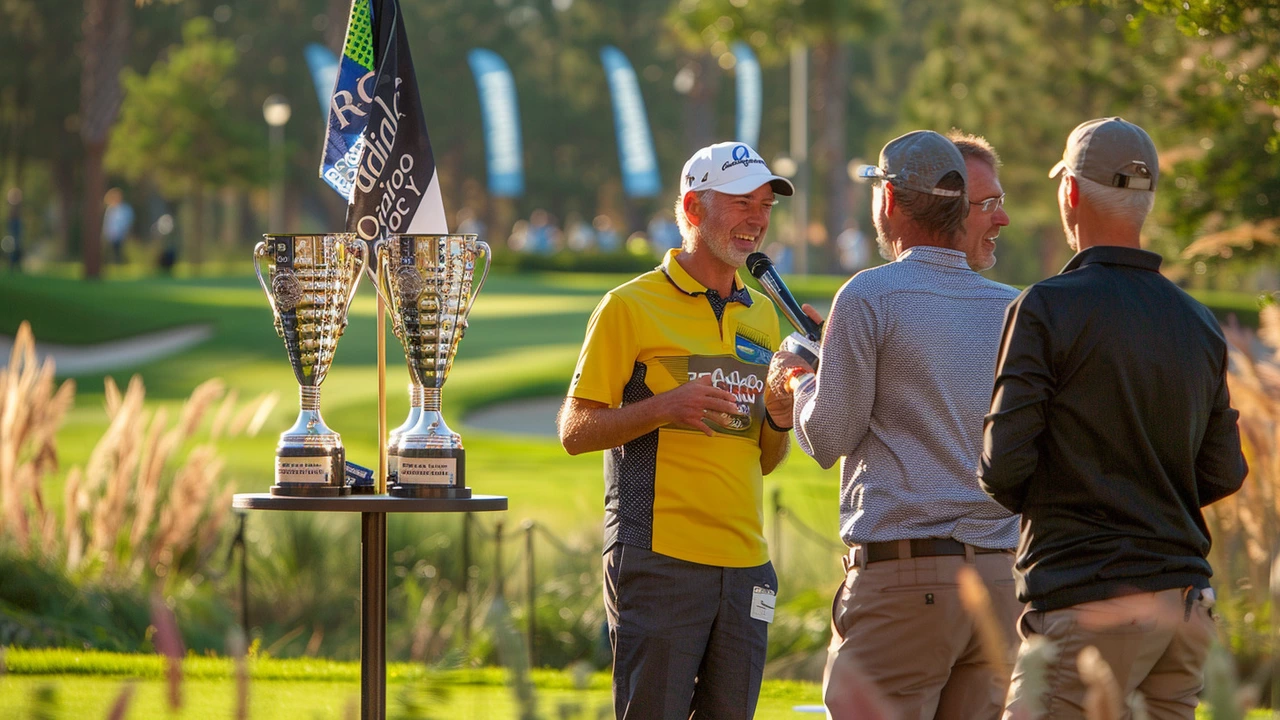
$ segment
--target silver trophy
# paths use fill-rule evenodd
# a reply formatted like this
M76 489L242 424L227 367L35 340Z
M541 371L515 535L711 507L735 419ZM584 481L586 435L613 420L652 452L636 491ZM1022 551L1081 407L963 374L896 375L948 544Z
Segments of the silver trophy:
M349 308L355 295L361 272L367 264L367 246L354 234L324 235L267 235L254 249L255 273L271 304L276 331L282 338L300 388L301 409L295 424L281 435L276 452L274 495L320 497L348 494L345 482L345 452L339 435L326 426L320 414L320 387L332 363L338 340L347 326ZM271 262L267 278L262 275L261 259Z
M440 411L442 389L466 327L471 307L486 278L491 260L490 247L473 235L403 235L378 240L373 246L378 276L376 286L389 308L394 332L403 345L412 385L421 390L416 423L389 439L387 484L389 494L399 497L470 497L471 492L465 483L465 453L460 436L448 428ZM474 281L477 260L483 257L484 265L478 281Z

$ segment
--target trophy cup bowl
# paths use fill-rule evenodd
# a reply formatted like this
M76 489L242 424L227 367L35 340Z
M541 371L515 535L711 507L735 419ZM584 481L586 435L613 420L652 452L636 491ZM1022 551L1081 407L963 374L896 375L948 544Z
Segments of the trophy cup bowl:
M300 390L300 413L293 426L281 434L276 452L275 483L270 489L273 495L312 497L345 496L349 491L345 483L345 452L339 434L326 427L320 413L320 387L332 363L336 345L347 325L348 313L362 270L367 264L367 246L354 234L306 235L267 235L254 249L255 273L271 305L276 331L283 341ZM265 279L260 261L265 258L271 264Z
M465 453L460 436L448 428L441 413L441 389L450 370L473 303L486 278L491 260L490 247L473 235L420 235L398 234L379 240L373 245L378 274L376 286L390 311L394 333L402 342L413 389L421 390L416 421L410 428L399 427L388 444L388 494L398 497L469 498L472 491L465 485ZM483 255L484 263L479 279L474 281L477 259Z

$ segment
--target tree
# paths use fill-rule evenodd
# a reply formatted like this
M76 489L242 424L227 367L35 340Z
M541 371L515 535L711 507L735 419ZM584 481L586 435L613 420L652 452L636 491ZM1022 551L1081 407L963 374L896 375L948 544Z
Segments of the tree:
M1238 260L1273 259L1280 242L1280 123L1280 58L1280 0L1079 0L1127 12L1129 43L1139 44L1152 26L1171 23L1186 36L1188 51L1179 63L1169 68L1165 81L1177 106L1181 141L1172 154L1171 236L1179 247L1196 240L1183 254L1187 259L1200 261L1194 265L1196 275L1217 274L1232 289L1240 283L1239 272L1220 272L1224 263L1236 264Z
M790 0L766 0L748 3L740 0L676 0L668 15L686 43L719 53L725 52L729 43L738 39L749 43L760 52L763 62L779 63L787 57L793 44L812 48L813 82L810 87L809 104L817 113L818 140L808 155L824 191L819 205L828 237L833 240L844 228L850 218L848 198L849 179L847 172L849 131L849 106L854 96L852 83L854 44L867 42L890 21L889 12L880 1L813 0L799 4Z
M131 26L131 3L127 0L85 0L85 15L82 28L83 39L80 112L80 133L85 149L82 249L85 278L98 278L101 271L101 236L102 200L105 189L103 162L107 151L110 128L115 120L122 98L119 76L122 69Z
M1280 57L1275 53L1280 44L1280 0L1075 0L1096 5L1117 8L1127 12L1126 18L1136 33L1150 17L1171 18L1182 32L1189 37L1211 39L1218 45L1204 57L1227 84L1235 87L1245 99L1262 101L1274 107L1280 107ZM1272 150L1280 148L1280 128L1275 128L1271 141Z
M997 276L1009 281L1028 282L1057 272L1069 252L1061 234L1054 184L1045 174L1060 157L1068 134L1080 121L1117 114L1146 127L1163 149L1176 145L1176 114L1165 81L1184 55L1184 42L1168 23L1156 23L1133 45L1123 39L1124 20L1120 12L1080 7L1056 9L1046 4L1003 0L964 0L925 29L926 49L908 88L903 107L902 127L958 128L986 136L1006 161L1001 175L1012 223L1001 235ZM1162 180L1160 197L1171 184ZM1148 223L1148 230L1159 229L1160 223Z
M214 37L212 21L197 17L183 26L183 44L173 47L166 58L156 62L145 76L127 68L121 76L126 96L106 159L107 167L131 180L151 179L163 194L191 201L194 212L194 227L189 228L191 262L200 264L203 253L203 191L210 186L247 185L262 182L260 157L265 151L256 117L246 117L246 108L234 102L241 92L232 76L238 59L234 43Z

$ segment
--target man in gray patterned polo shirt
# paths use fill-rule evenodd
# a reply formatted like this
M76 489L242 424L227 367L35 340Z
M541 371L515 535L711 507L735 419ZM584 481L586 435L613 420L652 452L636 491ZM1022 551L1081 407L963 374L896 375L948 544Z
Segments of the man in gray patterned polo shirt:
M1009 678L986 662L975 623L960 602L956 575L964 566L974 569L983 580L1008 637L1000 651L1012 658L1019 605L1013 591L1011 550L1017 544L1017 518L981 492L975 474L1005 308L1018 291L976 274L994 262L993 228L1006 223L992 159L971 156L984 181L983 197L969 197L975 177L957 146L936 132L917 131L890 141L881 152L879 165L861 171L874 185L873 214L882 253L893 262L857 274L838 291L825 329L817 374L793 354L775 353L769 379L772 396L791 389L792 407L780 398L769 408L771 418L792 416L799 446L825 468L842 461L841 536L851 550L844 560L846 577L833 605L833 634L824 680L824 701L832 718L854 717L851 678L874 685L894 718L998 718Z

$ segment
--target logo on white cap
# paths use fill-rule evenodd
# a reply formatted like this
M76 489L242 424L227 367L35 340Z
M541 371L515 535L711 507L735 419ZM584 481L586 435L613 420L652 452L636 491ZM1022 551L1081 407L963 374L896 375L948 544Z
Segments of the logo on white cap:
M682 178L684 191L716 190L725 194L738 195L750 193L766 183L770 184L778 195L793 195L794 189L790 181L772 173L763 159L746 144L727 142L709 146L698 151L686 162Z

